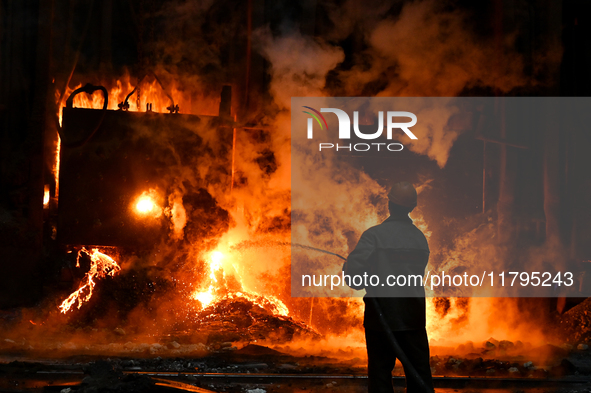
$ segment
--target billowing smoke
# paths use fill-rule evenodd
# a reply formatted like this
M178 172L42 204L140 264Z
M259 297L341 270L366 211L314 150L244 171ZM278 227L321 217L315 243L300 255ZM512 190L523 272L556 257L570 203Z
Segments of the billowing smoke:
M284 36L274 37L269 29L262 29L256 32L256 37L261 53L270 61L270 72L272 76L270 88L275 103L283 110L288 110L291 105L291 97L322 96L327 94L325 87L327 74L345 59L342 48L328 44L320 40L304 36L297 32Z
M514 46L515 35L506 35L497 43L494 38L474 33L468 12L453 10L435 1L408 2L395 13L383 2L374 2L373 7L360 7L353 1L325 10L334 25L319 38L303 35L296 31L274 34L267 29L257 31L257 42L260 51L270 63L271 92L280 113L275 119L281 140L289 128L287 113L290 98L301 96L455 96L472 92L505 94L516 88L539 83L524 74L524 61ZM385 184L380 184L360 170L330 154L320 156L292 155L291 165L307 168L297 180L298 189L291 189L296 201L292 204L293 214L298 217L298 225L292 227L293 238L304 243L342 253L346 255L354 246L362 231L385 218ZM454 111L447 108L433 108L426 115L432 121L421 129L421 137L416 141L405 141L405 145L414 152L426 156L443 169L448 159L450 150L462 131L447 128L446 123ZM445 264L474 263L484 254L493 262L502 257L490 238L495 226L485 224L469 229L469 236L459 238L445 250L433 250ZM483 313L492 316L495 302L482 299L470 306L470 301L460 307L449 305L462 321L466 331L492 332L493 320L481 317ZM340 271L340 261L309 254L307 268L312 273L328 274ZM438 230L438 225L427 225L430 220L417 211L412 215L426 231ZM436 321L444 316L432 307L430 329L433 333L444 326ZM340 43L347 38L357 50L343 51ZM484 246L479 252L474 251L480 241ZM508 328L499 334L515 335ZM447 326L456 325L447 320Z
M523 60L514 47L514 36L505 36L500 47L496 47L493 37L478 37L469 24L470 15L464 11L449 9L445 3L427 0L406 3L398 15L391 16L375 22L374 26L365 26L365 50L355 56L359 59L349 70L340 71L338 78L342 80L341 85L347 95L358 95L372 84L380 87L373 90L377 96L430 96L435 97L456 96L466 89L477 87L487 87L505 93L516 87L532 82L523 75ZM359 20L365 16L356 9L347 16Z

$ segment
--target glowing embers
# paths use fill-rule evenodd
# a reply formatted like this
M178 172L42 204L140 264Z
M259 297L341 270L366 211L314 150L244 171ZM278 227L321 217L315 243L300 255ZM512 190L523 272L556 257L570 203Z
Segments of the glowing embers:
M270 311L275 315L288 316L289 314L289 310L285 304L280 300L272 295L264 296L249 293L238 292L229 294L225 298L233 299L240 298L244 298L261 307Z
M62 302L59 308L62 313L66 314L77 301L79 310L83 303L88 302L92 296L93 290L96 284L94 280L103 278L108 275L113 276L122 269L120 267L114 259L95 248L90 252L83 247L78 253L77 260L77 267L80 267L79 259L81 254L84 253L90 257L90 269L86 274L79 289L74 292L66 299Z
M156 218L160 217L162 213L162 209L157 202L158 198L157 192L153 189L148 190L150 191L145 191L134 201L133 206L135 213L141 217L149 217Z

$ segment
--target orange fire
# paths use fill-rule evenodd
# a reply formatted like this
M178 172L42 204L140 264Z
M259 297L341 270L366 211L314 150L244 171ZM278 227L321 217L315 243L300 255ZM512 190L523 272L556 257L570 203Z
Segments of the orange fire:
M220 251L214 251L209 255L208 262L209 274L207 278L208 281L203 288L194 292L191 297L200 302L203 309L225 298L245 298L270 310L275 314L285 316L289 315L289 310L283 302L274 296L254 294L243 289L239 292L229 292L218 280L219 274L224 277L223 264L228 257ZM101 278L108 274L113 275L120 269L116 262L111 258L95 249L90 253L84 249L79 252L84 252L91 256L92 264L91 269L85 278L83 285L66 299L59 308L64 314L78 301L78 308L91 297L93 289L95 285L94 278ZM171 101L156 80L147 78L140 85L139 107L137 92L128 99L129 111L145 111L148 104L152 104L151 111L166 113ZM162 196L152 189L144 192L133 201L130 208L139 217L160 217L165 211L159 202ZM135 87L129 74L113 83L103 82L108 91L108 110L118 110L118 106ZM81 108L102 109L104 99L101 92L98 91L91 95L82 93L75 96L73 102L74 107ZM179 104L182 112L190 113L192 99L200 100L205 97L184 97L173 85L170 92L175 102ZM76 87L66 89L64 97L60 98L60 93L56 91L56 102L60 104L58 117L61 125L62 117L62 109L65 105L66 99L72 92L83 85L79 83ZM58 139L56 166L54 172L57 181L59 170L59 151L60 145ZM210 109L206 104L205 111L214 113L217 109L218 102L214 100ZM203 111L203 105L200 105L200 111Z
M280 300L274 296L270 295L264 296L256 295L251 293L245 292L237 292L233 294L229 294L225 297L232 299L239 297L243 297L264 308L268 309L276 315L287 316L289 315L289 310L285 304Z
M153 189L148 190L150 191L145 191L135 200L133 204L133 208L138 215L142 217L150 217L157 218L161 216L163 211L158 202L159 197L157 191Z
M209 266L210 272L209 276L210 284L207 291L195 291L192 297L200 302L203 308L205 308L213 302L216 297L214 293L215 289L215 285L218 281L216 277L216 273L221 267L221 263L224 256L221 252L217 251L211 252Z
M195 291L191 296L194 300L198 300L201 304L202 309L225 299L231 299L244 298L268 310L277 315L285 316L289 316L289 310L285 304L279 299L271 295L262 296L264 295L255 294L245 290L221 293L227 288L221 288L217 275L220 274L224 276L224 271L222 265L227 258L225 254L216 250L209 255L209 260L208 264L209 270L209 284L207 290Z
M151 198L147 197L141 197L136 204L136 210L140 213L145 214L150 212L154 210L155 209L155 205Z
M155 78L146 77L139 85L139 107L138 104L138 91L128 98L129 111L138 112L146 112L149 104L152 112L166 113L170 112L167 108L171 105L171 100ZM108 91L108 110L119 110L119 104L124 102L127 95L135 89L137 80L133 80L128 73L121 78L114 81L102 81L98 83L104 85ZM98 91L90 95L83 93L77 94L74 98L72 107L79 108L102 109L104 100L102 93ZM179 105L180 113L190 113L192 103L190 99L187 100L174 84L171 86L167 86L174 103ZM59 106L58 111L59 123L62 124L62 108L65 107L66 100L74 90L80 88L83 84L81 83L72 88L68 87L62 99L61 92L56 90L55 94L56 102Z
M55 182L55 193L54 197L58 198L59 194L59 178L60 162L61 140L61 139L58 133L56 143L56 148L55 152L56 152L54 165L53 167L53 171Z
M47 208L49 204L50 196L50 192L49 185L46 184L44 187L44 193L43 202L44 208Z
M105 277L108 275L113 276L122 269L120 267L114 259L95 248L90 252L83 247L78 253L77 260L77 267L80 267L79 259L81 254L84 253L90 257L91 263L89 271L86 274L79 289L72 293L68 298L63 301L59 307L60 311L65 314L69 311L74 303L78 302L77 308L80 309L83 303L88 302L92 296L93 290L96 284L94 279L100 279Z

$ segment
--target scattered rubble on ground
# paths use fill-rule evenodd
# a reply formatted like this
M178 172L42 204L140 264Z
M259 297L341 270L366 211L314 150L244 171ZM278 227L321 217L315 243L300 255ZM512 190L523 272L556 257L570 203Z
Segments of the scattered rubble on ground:
M207 373L286 375L366 375L366 360L357 348L328 349L315 348L315 356L311 356L309 349L298 348L299 338L322 345L319 334L305 325L290 318L275 314L246 298L224 300L200 312L196 328L190 331L178 331L159 336L134 335L127 327L92 328L92 335L103 338L94 342L78 340L89 328L66 327L70 331L56 332L50 337L37 337L33 334L18 336L0 336L0 351L6 359L47 358L45 364L18 362L0 364L0 375L18 375L19 371L75 369L79 370L81 385L70 388L70 393L96 391L107 385L116 387L112 391L140 391L150 386L153 381L140 373L149 372L178 373L188 383L200 386L200 375ZM585 301L561 316L565 326L571 326L567 333L572 335L561 343L538 345L520 341L498 340L492 337L480 343L469 342L455 347L432 346L431 368L434 376L445 377L522 378L545 379L591 376L591 363L589 345L591 341L591 302ZM271 388L245 384L239 393L274 393L279 388L277 383ZM341 389L340 381L322 380L318 388L332 390ZM399 364L393 373L404 375ZM33 333L37 328L33 323L29 328Z
M76 370L79 385L64 387L71 389L69 393L104 391L118 392L147 390L159 375L174 375L175 380L205 389L216 390L224 381L205 381L203 376L209 374L240 375L324 375L328 377L318 381L317 389L340 390L345 382L330 379L329 375L366 375L365 359L345 359L317 356L295 356L281 351L279 346L271 347L251 343L238 348L235 342L221 342L218 350L214 350L201 357L178 357L149 356L142 358L118 357L112 356L107 359L96 356L94 360L81 356L41 363L13 362L0 365L0 376L16 376L42 372L59 375ZM542 379L565 378L576 376L591 375L591 368L579 367L578 355L587 355L585 351L574 348L570 351L560 347L548 345L531 348L530 354L539 353L546 355L544 359L531 360L521 355L499 359L486 357L485 353L490 353L492 343L498 348L500 343L490 338L479 347L472 344L473 349L480 352L480 356L448 356L439 355L430 357L433 374L437 377L478 377ZM240 388L231 388L224 385L227 392L246 393L269 393L298 391L292 389L291 382L282 387L279 382L253 382L242 383ZM402 368L398 365L394 375L403 375ZM170 341L168 347L175 349L174 343L184 346L177 341ZM237 349L223 350L229 346ZM293 389L300 382L293 382ZM512 346L507 342L503 346Z

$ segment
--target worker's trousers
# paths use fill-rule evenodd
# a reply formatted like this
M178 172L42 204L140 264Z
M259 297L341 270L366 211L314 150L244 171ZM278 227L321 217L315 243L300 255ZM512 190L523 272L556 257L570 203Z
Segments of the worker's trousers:
M368 375L369 393L393 393L392 372L396 362L397 356L385 332L366 329L365 333L368 353ZM420 377L431 391L426 392L408 370L408 364L402 364L405 372L406 378L407 393L431 393L434 391L430 366L429 362L430 358L428 340L425 328L416 330L398 331L393 332L402 350Z

